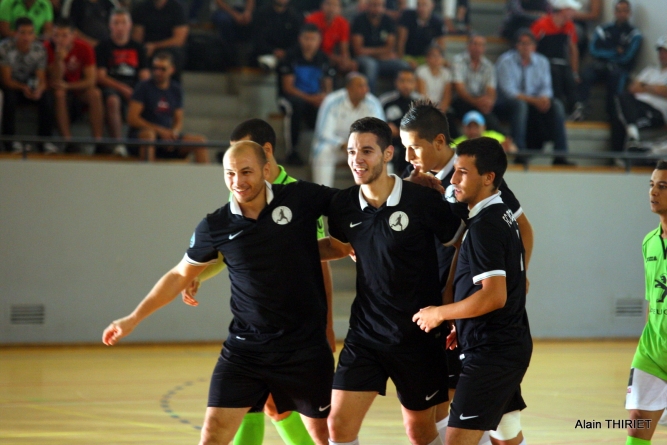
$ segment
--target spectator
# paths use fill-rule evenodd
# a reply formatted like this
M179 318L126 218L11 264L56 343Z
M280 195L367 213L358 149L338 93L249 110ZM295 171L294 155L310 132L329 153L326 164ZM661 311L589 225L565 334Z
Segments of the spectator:
M426 97L432 102L437 105L440 110L447 114L450 107L452 99L452 83L453 77L451 71L444 66L444 61L442 49L436 44L429 46L426 55L426 64L419 66L415 72L417 79L417 91L422 95Z
M599 21L602 11L602 0L580 0L582 6L580 10L574 12L573 18L577 34L579 55L580 60L583 59L587 52L589 44L589 28L593 22Z
M17 19L15 35L0 42L0 74L2 82L3 101L2 112L2 133L6 135L16 135L16 109L19 104L36 104L38 108L38 135L45 137L51 136L52 126L52 97L47 91L46 72L46 52L43 45L37 41L32 20L26 17ZM23 151L25 147L20 141L14 141L11 145L12 151L17 152ZM53 152L58 151L53 143L46 143L42 146L45 152Z
M48 58L48 70L50 83L54 93L56 122L61 136L67 139L71 138L69 103L71 98L85 103L88 107L89 118L93 137L100 139L103 135L103 114L101 93L96 84L96 62L94 50L88 43L76 37L73 23L67 19L57 19L54 25L53 40L45 42Z
M663 127L667 121L667 35L660 37L657 41L656 48L658 52L659 67L649 66L644 68L629 86L627 91L617 96L616 114L612 115L611 128L611 150L618 152L623 150L625 142L630 147L636 146L640 140L639 128Z
M548 0L507 0L507 13L501 31L501 35L508 40L514 41L517 32L521 29L530 27L534 21L546 15L549 11L549 5Z
M394 148L394 152L392 163L394 170L398 175L402 174L409 164L406 160L405 149L400 138L400 121L410 108L413 101L423 98L416 90L417 80L414 72L410 69L404 69L398 72L395 82L395 90L386 93L379 97L381 103L389 126L392 132L392 144Z
M258 13L254 29L254 35L255 53L257 54L260 65L272 69L276 67L279 60L285 56L288 49L297 45L299 31L303 22L303 15L300 14L290 6L290 0L271 0L271 3L262 8Z
M384 119L384 112L378 99L369 92L367 80L362 74L354 72L347 75L345 88L330 93L324 100L318 112L312 148L312 160L313 182L333 187L336 164L345 158L350 125L358 119L369 116Z
M376 83L379 75L395 77L397 72L410 66L406 62L398 58L395 51L396 39L396 25L390 16L385 13L385 0L367 0L366 11L355 18L352 24L352 45L353 51L362 73L367 76L369 85L372 92L376 92Z
M141 3L137 4L132 13L133 24L132 39L137 42L144 44L149 60L159 50L165 50L172 54L175 65L174 79L180 79L180 74L185 62L185 46L189 30L184 8L180 0L145 0Z
M69 17L73 22L76 29L76 36L95 47L100 41L109 39L109 18L112 10L115 6L111 0L73 0L71 6Z
M414 69L420 64L424 63L427 49L434 43L440 46L443 51L445 48L445 32L443 20L433 14L434 6L433 0L417 0L416 10L405 10L398 23L397 40L397 54L399 58L404 58Z
M535 21L531 27L531 29L537 40L537 51L547 57L550 63L553 95L562 102L568 112L572 110L576 101L576 86L579 81L579 57L577 43L577 36L572 17L575 11L581 6L578 0L550 0L553 12Z
M496 131L500 131L500 125L497 117L492 113L496 100L496 72L492 63L485 56L486 40L483 36L472 34L468 37L467 51L457 55L453 59L453 77L455 97L451 105L458 120L468 111L475 110L483 114L489 128ZM460 134L453 124L449 129L455 139Z
M463 128L463 135L453 141L454 145L457 145L466 140L482 137L489 137L498 141L501 145L506 153L514 153L518 150L516 146L510 138L498 132L486 129L485 120L482 114L476 111L470 111L464 115L462 120Z
M565 114L563 104L553 96L549 63L545 56L535 52L536 48L535 37L529 29L519 30L516 42L516 47L501 55L496 64L497 69L499 97L495 110L497 114L509 117L511 127L511 135L519 150L541 148L544 141L551 139L554 143L554 152L558 154L553 161L553 165L572 165L564 156L568 149L565 127ZM526 162L524 158L516 158L517 163Z
M629 0L620 0L616 3L614 11L615 21L595 28L589 51L595 60L583 69L577 95L578 102L575 107L573 117L577 120L583 119L592 86L596 82L602 80L606 82L606 112L610 116L615 115L614 102L614 97L624 91L630 73L634 66L643 38L639 30L630 24L631 6Z
M240 39L249 37L256 2L253 0L215 0L216 9L211 15L211 21L217 28L223 41L228 45L235 45Z
M143 46L130 38L132 26L131 14L125 9L117 9L112 12L109 23L110 38L100 42L96 48L97 70L98 85L102 88L105 112L109 134L113 138L122 138L123 109L125 110L132 96L134 88L139 81L148 79L150 75L147 58ZM120 143L113 148L113 153L122 156L127 156L127 148Z
M314 12L306 17L306 22L314 24L319 28L322 38L321 49L329 58L331 64L338 72L345 73L352 71L356 71L358 67L357 63L351 59L350 54L349 42L350 38L350 27L348 22L341 14L341 7L340 0L324 0L321 6L321 10Z
M27 17L31 19L34 25L35 33L45 39L50 38L52 33L54 20L53 7L49 0L2 0L0 3L0 36L5 37L13 37L15 33L15 23L18 18L23 17Z
M286 140L287 163L291 165L303 165L304 161L298 151L298 145L301 123L305 122L308 127L314 128L318 109L327 94L332 91L334 71L330 66L326 55L319 50L321 39L317 26L305 23L300 32L297 46L289 50L278 66L279 80L279 104L285 115L284 133Z
M183 106L183 94L180 84L171 78L175 69L172 53L165 51L159 51L152 60L152 75L150 79L138 83L135 88L129 105L127 120L130 127L128 138L139 139L145 141L179 141L200 143L206 141L203 136L182 133L182 129L184 117ZM151 145L142 147L138 150L140 158L152 162L157 158L170 159L184 159L190 154L190 148L177 148L170 146L164 146L156 147ZM209 163L208 154L206 147L200 147L193 150L196 163ZM136 154L135 148L132 152Z
M447 34L468 34L470 31L470 15L469 0L442 0L442 10Z

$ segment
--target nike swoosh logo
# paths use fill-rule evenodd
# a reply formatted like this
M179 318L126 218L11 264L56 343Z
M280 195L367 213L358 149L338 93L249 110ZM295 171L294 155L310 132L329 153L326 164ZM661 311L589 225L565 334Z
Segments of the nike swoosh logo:
M357 226L363 223L361 222L357 222L359 223L350 223L350 228L352 228Z
M243 232L243 230L239 232L234 234L230 234L229 237L230 240L233 239L239 235Z
M479 417L479 415L471 416L463 416L461 413L460 418L460 420L465 420L473 418Z
M324 407L319 406L321 407L319 407L319 411L322 412L328 409L331 405L331 404L328 405Z
M236 338L243 341L247 339L245 338L243 338L239 336L236 336Z
M432 394L433 395L427 396L426 395L425 400L428 401L432 399L439 391L438 389L437 391Z

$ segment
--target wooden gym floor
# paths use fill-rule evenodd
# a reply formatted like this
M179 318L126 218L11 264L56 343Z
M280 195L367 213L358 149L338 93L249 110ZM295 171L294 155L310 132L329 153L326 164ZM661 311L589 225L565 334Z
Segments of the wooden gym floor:
M114 347L94 346L68 347L0 347L0 444L196 444L205 407L209 377L219 352L220 345L167 345L145 346L123 344ZM537 341L531 365L523 384L523 391L528 407L522 414L523 430L529 444L625 444L625 429L607 427L606 420L623 420L627 417L623 406L630 362L636 345L636 341L591 341L571 342ZM378 397L365 420L360 436L361 444L407 444L395 392L391 384L386 397ZM273 426L267 423L264 444L282 444ZM654 445L667 444L667 427L659 426L653 440ZM575 428L577 420L602 422L602 428L588 430Z

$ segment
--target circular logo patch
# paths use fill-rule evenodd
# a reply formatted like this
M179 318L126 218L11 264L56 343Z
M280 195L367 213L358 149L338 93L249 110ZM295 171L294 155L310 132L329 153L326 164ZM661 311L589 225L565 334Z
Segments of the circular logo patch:
M447 188L445 192L445 199L450 203L455 203L457 202L454 191L454 185L450 184Z
M272 218L274 222L280 225L285 225L292 221L292 212L288 207L284 206L278 206L272 213Z
M389 219L389 224L390 228L396 231L404 231L407 227L409 223L409 219L406 213L401 211L397 211L392 214Z
M195 242L195 233L193 233L190 241L189 247L192 248L194 246Z

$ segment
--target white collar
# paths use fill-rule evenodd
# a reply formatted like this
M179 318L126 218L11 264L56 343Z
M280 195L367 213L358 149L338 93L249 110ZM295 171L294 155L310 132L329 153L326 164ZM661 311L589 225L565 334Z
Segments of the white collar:
M390 207L398 205L400 201L402 190L402 180L394 174L389 175L394 177L395 181L394 186L387 200L386 205ZM359 191L359 200L361 209L364 210L369 204L365 199L362 192L360 186Z
M471 209L470 209L468 218L470 219L477 215L482 210L487 207L496 204L503 203L503 202L500 196L502 192L498 191L497 193L483 200L478 203Z
M455 153L454 154L448 163L437 173L436 173L435 177L441 181L450 173L453 168L453 166L458 157Z
M230 203L230 209L232 214L236 215L243 216L241 208L232 192ZM274 195L272 191L272 185L267 181L265 181L266 187L266 205L270 204L273 199Z

